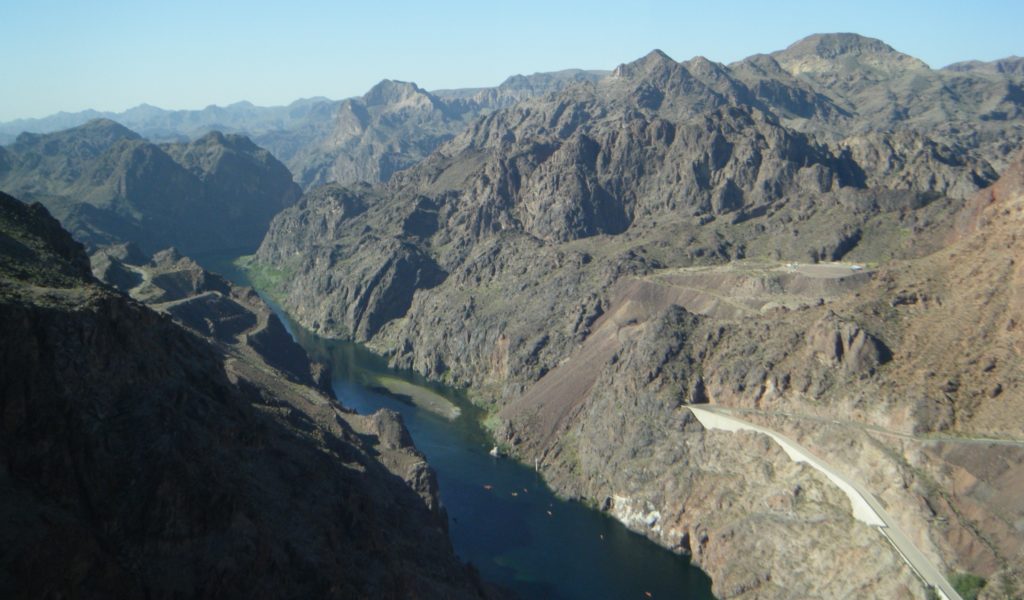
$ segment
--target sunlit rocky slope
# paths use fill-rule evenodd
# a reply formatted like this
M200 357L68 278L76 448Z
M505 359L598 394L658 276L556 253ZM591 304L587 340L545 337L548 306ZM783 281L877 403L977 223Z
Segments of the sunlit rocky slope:
M704 431L685 407L692 402L732 408L802 441L882 500L941 572L968 571L991 579L986 595L1013 594L1024 539L1015 525L1024 516L1012 493L1022 483L1021 367L1015 311L1017 164L1024 124L1021 74L1011 68L978 65L937 70L878 41L847 33L809 37L782 51L723 66L699 57L680 63L657 51L619 67L607 78L570 86L556 95L527 100L474 121L467 130L382 186L316 188L276 218L252 263L253 271L299 321L321 335L354 337L388 354L392 362L468 388L492 413L489 423L508 451L540 468L556 489L602 508L666 546L691 555L711 576L721 597L923 597L926 588L881 535L851 518L849 501L817 471L793 463L764 436Z

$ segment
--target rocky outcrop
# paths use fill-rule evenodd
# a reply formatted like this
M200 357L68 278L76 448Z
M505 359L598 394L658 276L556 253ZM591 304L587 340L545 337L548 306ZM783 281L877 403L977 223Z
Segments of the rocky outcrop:
M312 388L289 381L271 367L219 339L199 337L160 314L92 280L84 252L39 205L28 206L0 194L0 309L5 321L0 348L3 438L0 467L5 485L0 497L0 511L4 516L1 591L6 597L80 596L373 597L477 598L485 595L479 580L453 557L428 467L414 449L390 441L402 437L401 423L388 414L366 419L352 415Z
M346 334L365 340L376 334L384 324L403 315L408 311L417 290L432 288L444 280L445 274L435 262L416 245L388 239L381 240L367 239L363 245L364 252L358 261L349 260L335 248L320 248L302 257L295 268L306 270L321 270L332 273L322 278L312 278L304 282L311 296L321 299L320 309L305 312L316 315L310 325L313 330Z
M295 201L300 193L284 165L243 136L212 133L188 144L154 145L113 121L98 120L73 129L46 135L23 134L7 150L11 169L0 175L0 188L27 200L38 200L48 207L77 239L91 248L131 241L148 253L173 245L191 254L252 249L259 243L272 216Z
M923 61L897 51L880 40L869 38L852 33L813 34L772 55L783 68L795 75L808 74L818 76L834 76L856 74L862 79L886 80L909 71L925 71L930 69Z
M124 292L134 299L172 317L176 323L213 342L231 347L235 352L255 354L255 360L265 363L292 381L319 388L330 397L329 376L322 365L311 365L305 353L289 334L278 318L251 288L233 285L221 276L208 272L192 259L181 256L174 248L155 253L147 262L128 246L103 247L92 255L93 274L100 280Z
M290 171L269 152L253 143L247 136L213 131L187 144L169 144L162 146L163 150L204 184L206 202L212 205L205 212L194 217L215 219L211 226L217 227L224 238L221 242L223 249L243 249L255 247L253 240L261 240L272 217L296 201L301 193L292 181Z
M880 364L891 360L891 353L887 347L876 338L864 331L854 323L844 322L833 313L829 313L815 324L808 335L808 350L811 357L829 366L840 369L844 374L871 375Z

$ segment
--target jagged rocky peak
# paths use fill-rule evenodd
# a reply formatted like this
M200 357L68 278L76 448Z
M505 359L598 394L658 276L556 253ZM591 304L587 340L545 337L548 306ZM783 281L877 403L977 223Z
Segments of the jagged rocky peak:
M135 265L141 265L146 263L149 259L134 242L125 242L124 243L112 244L99 249L91 256L104 256L112 258L126 264Z
M726 100L747 105L751 99L749 92L735 77L728 67L700 56L679 63L660 50L654 50L636 61L619 66L613 73L613 79L633 94L639 106L651 109L660 108L663 100L669 105L688 112L719 105Z
M928 65L916 58L899 52L880 40L851 33L814 34L793 44L784 50L773 53L773 57L787 70L794 74L806 74L829 73L843 71L871 71L884 75L892 75L911 70L929 70Z
M408 82L384 79L368 91L362 98L364 104L369 107L412 102L425 105L432 105L436 102L432 95L420 88L414 82Z
M186 258L178 250L178 249L172 246L154 253L150 261L153 266L168 266L176 264Z
M682 63L692 74L703 76L719 76L724 75L728 72L722 64L712 61L705 57L698 55L691 59Z
M659 73L663 73L678 67L678 63L660 49L655 49L643 57L635 61L619 65L612 73L612 77L619 78L632 78Z

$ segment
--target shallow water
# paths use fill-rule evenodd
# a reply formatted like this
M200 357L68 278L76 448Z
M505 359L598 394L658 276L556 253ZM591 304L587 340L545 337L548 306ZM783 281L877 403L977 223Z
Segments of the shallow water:
M442 503L448 511L451 537L457 554L478 569L484 578L516 591L525 599L710 599L710 579L685 559L663 549L607 516L578 503L557 499L533 470L512 460L490 457L488 437L478 422L482 414L461 392L427 381L415 373L390 370L383 359L357 344L319 338L292 324L282 312L278 311L291 333L313 358L332 365L334 390L342 403L365 415L385 406L401 413L413 439L437 473ZM449 420L370 387L380 374L399 378L431 389L455 402L463 411L457 419ZM245 275L226 265L207 260L212 268L243 284Z

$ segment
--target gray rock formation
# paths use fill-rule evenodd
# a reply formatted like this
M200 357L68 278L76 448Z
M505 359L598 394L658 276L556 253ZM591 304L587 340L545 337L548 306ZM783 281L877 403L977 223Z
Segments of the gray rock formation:
M523 100L558 92L570 85L581 83L595 83L608 75L609 71L593 70L568 69L561 71L528 75L512 75L495 88L470 88L446 90L436 90L432 92L435 96L447 101L465 112L492 110L509 107Z
M344 100L332 106L330 120L293 134L295 151L290 152L275 142L270 143L271 149L287 163L294 173L296 180L305 188L330 182L352 183L362 181L375 183L386 181L397 171L409 167L465 126L463 111L455 110L443 101L412 83L384 80L361 97Z

